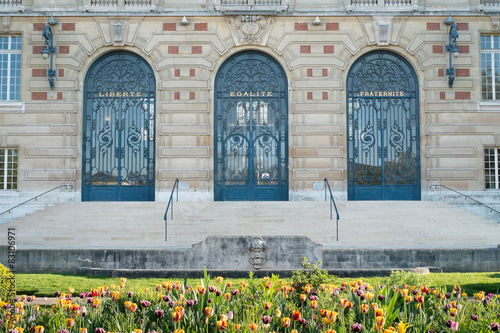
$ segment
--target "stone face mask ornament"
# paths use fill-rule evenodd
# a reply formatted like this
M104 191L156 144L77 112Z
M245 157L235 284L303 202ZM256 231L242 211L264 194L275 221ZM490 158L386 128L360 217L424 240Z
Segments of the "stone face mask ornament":
M260 237L254 237L253 239L247 242L247 247L250 251L250 255L249 262L253 265L255 269L260 269L265 263L265 259L267 246L265 241Z

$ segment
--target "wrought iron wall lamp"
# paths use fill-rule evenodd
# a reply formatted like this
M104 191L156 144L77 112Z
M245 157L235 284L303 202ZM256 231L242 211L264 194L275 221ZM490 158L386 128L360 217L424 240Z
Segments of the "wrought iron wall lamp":
M458 30L457 26L450 15L448 19L444 23L450 26L449 35L449 43L446 47L446 49L449 53L449 67L446 71L449 79L448 83L450 88L452 88L454 82L455 74L455 70L453 66L452 58L458 58L460 51L457 46L457 38L459 37Z
M48 59L50 56L50 66L48 72L48 78L51 89L54 89L54 81L56 74L55 70L53 67L53 55L56 51L56 47L53 46L53 32L51 27L57 24L57 23L52 16L48 23L43 30L42 36L43 36L45 43L44 48L41 53L44 60Z

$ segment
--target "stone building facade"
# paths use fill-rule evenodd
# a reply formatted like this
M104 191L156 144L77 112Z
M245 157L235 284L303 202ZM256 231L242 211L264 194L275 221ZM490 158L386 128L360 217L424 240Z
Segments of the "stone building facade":
M63 184L73 187L46 194L52 200L168 200L175 178L180 179L181 200L286 200L323 199L323 180L327 177L336 198L346 200L432 200L437 198L430 185L443 185L493 201L498 200L500 137L499 71L500 1L484 0L164 0L9 0L0 5L2 20L2 74L0 112L0 153L4 154L2 200L9 205ZM52 64L40 54L50 46L44 34L50 26L53 45ZM449 45L456 41L459 56L452 59ZM450 17L456 25L458 36L451 36L451 26ZM47 76L53 72L53 90ZM450 67L454 80L450 87ZM128 115L141 112L137 119ZM146 188L136 193L130 189Z

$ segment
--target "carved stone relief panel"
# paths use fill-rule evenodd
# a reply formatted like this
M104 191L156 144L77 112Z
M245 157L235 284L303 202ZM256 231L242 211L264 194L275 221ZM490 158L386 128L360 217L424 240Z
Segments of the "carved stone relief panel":
M267 244L261 237L255 237L251 240L247 242L247 247L250 252L249 262L253 265L255 269L259 269L265 264Z
M233 16L227 19L234 41L237 46L248 44L253 44L265 46L269 37L271 27L274 21L273 17L261 15L240 15L238 16Z

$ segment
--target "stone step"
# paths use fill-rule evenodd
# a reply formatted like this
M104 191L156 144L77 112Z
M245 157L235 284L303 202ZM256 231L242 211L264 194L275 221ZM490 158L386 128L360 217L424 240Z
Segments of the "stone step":
M167 248L172 247L187 248L212 235L252 236L273 235L308 236L313 242L332 247L397 247L426 247L495 246L500 224L469 213L462 209L441 202L337 202L341 217L338 224L340 241L336 241L337 223L329 218L330 202L294 202L176 202L174 208L174 220L167 219L167 239L165 243L163 215L167 204L160 202L125 202L121 203L97 202L81 202L61 203L10 222L0 227L0 231L9 227L16 227L18 248ZM4 244L6 240L0 239L0 244Z

